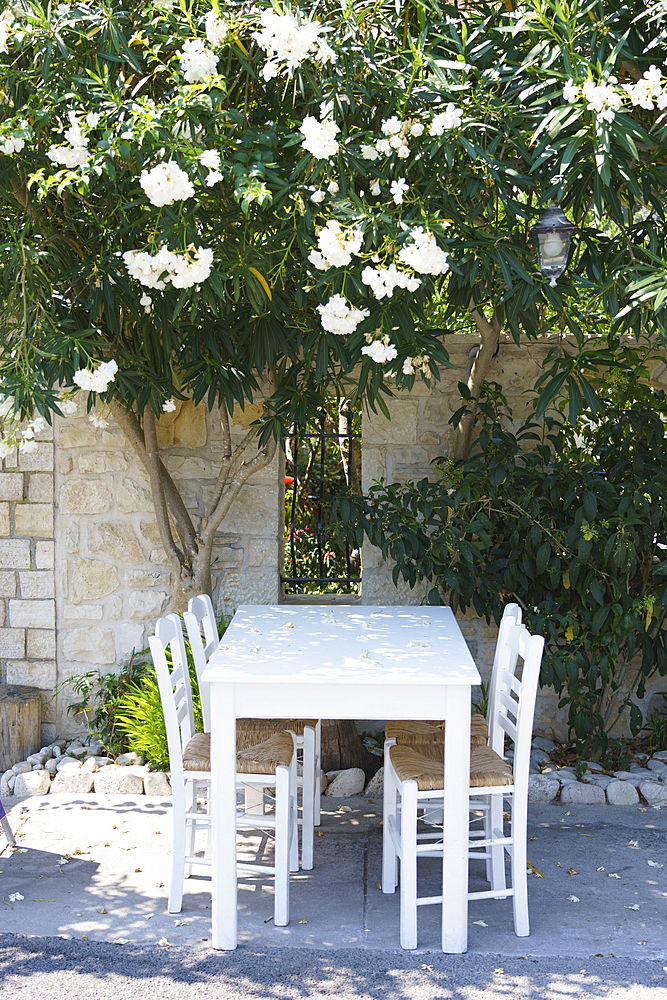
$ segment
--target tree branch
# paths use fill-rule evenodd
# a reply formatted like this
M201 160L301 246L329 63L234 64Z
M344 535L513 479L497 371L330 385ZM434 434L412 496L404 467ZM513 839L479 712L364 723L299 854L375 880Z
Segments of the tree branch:
M175 544L170 526L168 510L160 468L161 464L157 442L157 436L155 416L149 405L144 412L144 437L146 449L146 456L158 526L162 543L165 550L176 564L180 574L186 560L184 554Z
M237 473L233 477L228 488L220 498L215 508L208 519L202 523L201 532L204 548L209 549L216 531L243 486L250 477L270 463L276 453L277 443L273 437L266 446L249 462L242 462Z
M488 373L498 344L500 332L500 324L495 308L490 323L479 309L472 307L471 314L481 335L481 343L479 351L472 365L467 384L471 394L472 400L470 412L463 416L456 429L456 434L453 450L453 457L459 461L464 461L468 457L476 416L476 402L479 398L480 391Z

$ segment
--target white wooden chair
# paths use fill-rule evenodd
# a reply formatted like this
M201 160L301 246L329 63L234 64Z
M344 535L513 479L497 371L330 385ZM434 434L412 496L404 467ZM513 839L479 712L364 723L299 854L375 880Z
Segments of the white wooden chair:
M195 734L191 687L183 634L179 616L172 614L159 620L149 642L158 681L167 735L172 785L173 843L172 869L168 905L169 913L179 913L182 907L183 881L193 865L211 867L211 859L195 855L195 835L198 830L210 831L210 815L197 811L197 786L206 785L207 803L210 803L210 735L206 733ZM281 732L260 744L237 751L237 783L243 787L255 787L261 796L265 788L275 789L275 810L273 815L259 814L259 810L237 814L237 828L271 830L275 841L275 853L273 866L237 862L237 870L256 872L274 876L274 923L280 927L289 923L289 872L298 868L296 805L296 761L291 733Z
M305 871L313 868L314 826L320 826L320 812L321 724L320 720L266 719L237 719L237 746L259 742L269 737L276 731L288 730L292 733L296 750L302 754L302 777L297 775L297 785L302 787L301 846L301 866ZM202 594L190 599L184 619L199 684L204 730L209 733L211 727L209 686L202 681L202 675L219 641L215 616L210 595ZM258 807L253 789L246 791L246 811L251 812Z
M515 933L520 937L529 935L526 860L527 799L533 716L544 642L541 636L531 636L527 629L509 616L501 624L494 668L493 699L489 707L489 747L472 747L469 795L471 809L483 811L484 829L481 837L472 833L469 840L469 857L486 860L490 890L468 893L468 899L513 897ZM442 857L443 849L441 831L418 831L418 819L432 821L442 807L446 791L443 787L443 745L389 745L385 748L383 847L383 893L394 893L400 861L400 939L403 949L417 948L417 909L419 905L442 904L442 896L419 897L417 891L417 862L420 857ZM505 735L514 742L515 753L513 770L503 759ZM511 831L505 836L503 824L503 802L509 802ZM504 850L511 857L511 888L505 885ZM520 680L517 674L519 660L524 664Z

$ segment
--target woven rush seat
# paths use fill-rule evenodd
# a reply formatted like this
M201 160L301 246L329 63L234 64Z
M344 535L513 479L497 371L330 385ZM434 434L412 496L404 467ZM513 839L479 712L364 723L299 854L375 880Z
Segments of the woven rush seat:
M277 767L281 765L289 766L294 752L293 741L288 732L275 733L265 740L255 745L237 749L236 769L238 773L253 774L274 774ZM183 754L183 765L185 771L210 771L210 733L199 733L190 739Z
M396 739L398 744L406 745L436 743L443 744L445 723L441 721L400 720L387 722L385 730L386 739ZM482 715L475 713L471 717L471 747L485 746L488 739L488 729L486 721Z
M391 762L400 781L416 780L420 791L443 789L444 747L433 744L425 744L418 747L395 745L389 749ZM486 747L471 749L470 772L470 787L488 787L513 784L512 768L492 750Z
M252 746L269 738L276 733L289 730L302 737L306 727L316 728L317 720L271 719L239 718L236 723L237 743L237 750Z

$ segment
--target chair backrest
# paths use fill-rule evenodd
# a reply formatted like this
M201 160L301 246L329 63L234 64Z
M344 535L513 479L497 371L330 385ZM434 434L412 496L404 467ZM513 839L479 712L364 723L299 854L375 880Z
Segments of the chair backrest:
M188 611L184 613L184 620L191 649L199 686L203 723L205 732L210 732L210 694L207 684L202 683L202 675L212 654L217 647L219 642L216 621L211 599L208 594L202 594L190 599L188 603Z
M504 633L510 624L521 625L522 621L522 611L518 603L510 603L505 606L499 627L489 687L487 706L487 723L489 735L489 744L495 749L491 741L493 721L494 716L497 710L497 702L496 697L498 669L500 658L500 652L503 646Z
M494 751L503 757L505 735L514 742L514 759L513 768L515 784L527 784L530 759L534 711L544 644L544 637L531 635L526 627L513 621L507 623L502 633L502 642L497 652L498 657L493 712L490 722L490 745ZM517 676L522 662L521 677Z
M195 733L191 685L183 633L180 618L173 613L158 620L154 635L148 639L157 677L165 722L172 775L179 775L183 772L182 751Z

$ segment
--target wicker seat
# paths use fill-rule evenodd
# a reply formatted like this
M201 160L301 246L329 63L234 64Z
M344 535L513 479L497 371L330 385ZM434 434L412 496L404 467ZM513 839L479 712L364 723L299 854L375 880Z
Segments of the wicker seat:
M398 721L388 721L385 728L385 739L394 739L397 744L408 745L431 743L444 743L444 737L445 723L441 721L419 721L402 720ZM471 717L471 747L486 745L488 738L488 729L486 721L482 715L475 713Z
M489 747L471 747L470 760L469 806L474 815L481 814L482 830L469 829L469 858L485 860L490 890L468 892L468 899L513 897L515 933L519 936L529 935L526 865L527 797L533 717L544 639L532 635L517 621L519 610L511 606L501 622L492 678L489 714ZM395 892L400 864L400 941L403 948L417 948L417 906L442 902L442 896L419 897L417 890L418 858L423 857L443 857L442 823L447 791L444 785L444 744L399 745L388 739L385 746L383 837L383 893ZM515 743L514 770L504 760L504 742L506 736ZM511 857L511 887L507 888L504 859L505 850ZM504 833L504 805L509 802L510 815L509 836ZM519 662L524 663L519 680Z
M297 786L302 789L302 818L298 820L302 831L301 845L302 850L301 867L307 871L313 868L314 827L320 824L321 725L319 720L237 718L237 749L262 742L276 733L286 730L292 733L295 745L302 758L302 776L297 776ZM204 728L209 733L211 726L209 685L202 682L202 676L210 657L219 644L216 621L211 600L207 593L190 598L184 620L199 684ZM246 792L246 812L259 811L260 803L257 790L247 787Z
M211 867L211 859L195 854L195 835L198 830L210 831L210 817L197 809L197 788L205 787L208 809L210 805L211 762L210 757L210 733L194 734L194 718L189 670L180 618L173 613L159 620L149 642L158 681L168 743L172 790L173 847L168 909L170 913L179 913L182 907L183 883L193 865ZM275 861L273 867L238 860L237 870L272 875L274 882L274 923L284 927L289 921L289 871L298 869L296 793L296 758L292 734L283 730L263 741L255 740L237 750L237 787L254 788L253 810L235 814L237 829L270 830L275 842ZM275 788L275 809L271 815L264 813L264 795L267 788Z

